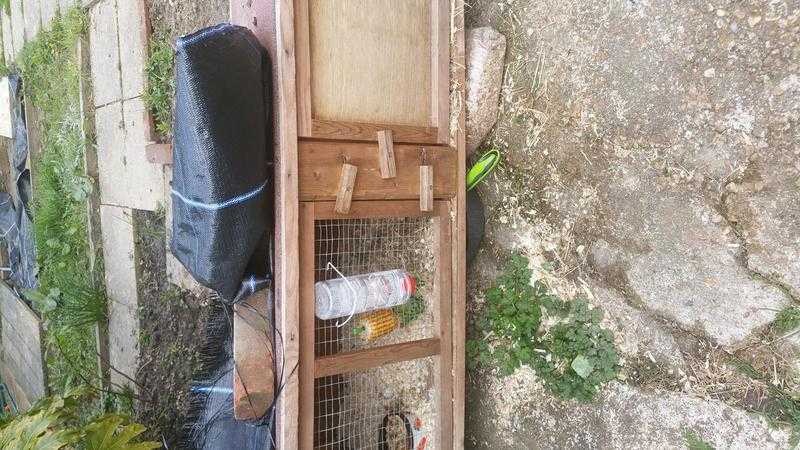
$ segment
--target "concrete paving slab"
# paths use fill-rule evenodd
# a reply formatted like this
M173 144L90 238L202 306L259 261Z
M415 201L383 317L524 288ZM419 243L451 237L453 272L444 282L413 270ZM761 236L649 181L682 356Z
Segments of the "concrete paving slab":
M122 98L127 99L143 95L145 85L144 70L146 62L148 35L146 15L146 8L144 0L127 0L118 3L118 18L119 36L125 41L124 45L120 45L120 66L125 69L121 71L122 91Z
M3 49L4 59L8 65L15 57L13 45L13 35L12 31L11 18L4 8L0 8L0 21L2 21L2 31Z
M152 211L156 209L163 198L163 177L160 165L153 164L147 161L145 150L146 145L150 140L150 131L149 118L144 104L140 97L123 102L116 102L96 109L95 119L98 148L98 163L101 204L121 206Z
M56 16L58 12L59 7L58 0L40 0L41 21L43 28L48 29L52 21Z
M41 0L25 0L22 5L25 27L25 41L28 42L33 40L39 32L41 28L41 11L39 1Z
M124 123L122 115L122 105L117 102L95 109L95 130L97 142L97 161L98 167L101 204L116 204L113 194L115 190L114 183L122 183L121 179L114 179L111 174L117 175L121 172L124 173Z
M124 203L133 208L154 211L163 203L163 174L161 165L150 163L146 158L146 147L153 139L152 127L149 112L142 98L138 97L122 102L125 132L125 140L126 176L129 181L128 188L121 192L119 198L123 199Z
M13 47L16 55L18 56L25 42L25 32L24 34L25 24L22 6L22 0L10 0L10 13L12 28L12 33Z
M90 61L94 101L95 106L103 105L122 99L120 76L120 61L117 35L117 11L115 2L111 0L104 0L90 10L89 36L91 49L90 54Z
M100 214L102 231L106 289L108 298L109 360L113 369L110 375L112 384L135 387L121 372L134 380L138 365L138 338L139 332L138 309L138 297L135 267L135 245L132 212L129 208L101 205Z

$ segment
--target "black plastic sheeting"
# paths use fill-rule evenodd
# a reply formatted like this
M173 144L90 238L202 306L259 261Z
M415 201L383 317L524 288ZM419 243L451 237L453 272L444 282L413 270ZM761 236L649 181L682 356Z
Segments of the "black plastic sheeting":
M485 231L485 215L484 206L476 190L474 189L467 192L466 201L467 210L466 219L467 232L466 235L466 251L467 265L471 265L477 256Z
M248 273L248 263L271 222L270 212L272 161L272 141L268 133L271 73L267 54L248 28L226 24L222 24L179 38L177 42L176 67L176 104L174 132L172 197L173 205L172 252L198 282L216 291L227 301L234 301L268 285L269 277L265 274Z
M16 200L7 193L0 193L0 237L5 241L9 260L9 270L11 285L21 289L34 289L38 287L35 245L30 210L28 203L31 197L31 185L30 172L27 166L28 150L28 143L24 109L22 98L22 85L18 75L12 73L8 78L12 95L11 100L13 137L8 153L11 168L10 175L15 182Z
M274 407L270 409L264 418L255 422L237 421L233 415L233 385L234 365L232 349L232 319L233 309L229 304L218 303L211 305L212 311L211 317L206 326L205 341L200 355L203 366L201 379L193 383L190 395L190 412L186 437L183 447L198 450L218 450L237 449L270 450L274 447L271 433L274 416ZM267 298L268 321L272 323L272 298Z
M172 196L173 214L171 251L197 281L218 293L221 299L216 303L212 329L199 350L206 366L191 390L192 406L186 447L206 450L221 449L272 449L272 407L264 418L250 422L236 421L233 416L233 405L232 304L258 290L271 288L271 267L267 258L253 256L264 247L260 240L271 238L272 158L272 138L269 113L271 102L271 71L267 54L249 29L222 23L179 38L176 44L176 105L174 131ZM267 321L272 325L272 313ZM271 312L271 297L268 306Z

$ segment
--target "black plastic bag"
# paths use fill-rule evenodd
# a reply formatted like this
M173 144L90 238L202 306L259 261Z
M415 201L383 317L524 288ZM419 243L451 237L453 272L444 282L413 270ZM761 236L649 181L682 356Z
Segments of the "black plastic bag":
M270 223L272 141L269 137L270 73L267 53L247 28L224 23L180 38L177 42L176 67L176 100L172 190L173 216L171 249L174 255L200 283L216 291L226 300L234 300L241 287L249 293L257 277L248 274L246 286L242 285L248 263Z

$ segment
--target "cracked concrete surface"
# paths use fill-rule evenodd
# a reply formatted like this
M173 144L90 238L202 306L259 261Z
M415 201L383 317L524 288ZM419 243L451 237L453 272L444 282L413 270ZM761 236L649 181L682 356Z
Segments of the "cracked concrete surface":
M545 278L555 291L570 298L589 290L594 303L604 307L623 353L630 361L644 356L677 373L687 369L683 354L700 341L730 352L753 345L780 310L800 298L800 1L735 2L597 1L508 0L503 2L473 1L467 13L468 26L493 26L506 36L508 46L499 120L488 141L502 150L506 161L479 190L487 206L487 243L470 273L470 313L479 314L482 294L509 250L527 253L538 277ZM623 395L650 404L657 400L659 412L676 420L668 423L622 413L623 402L581 407L560 404L558 411L576 426L559 425L550 435L533 424L543 413L535 400L523 408L507 411L496 402L470 403L467 428L474 448L494 448L487 436L511 440L507 447L603 447L682 446L680 428L696 428L705 440L724 447L786 447L785 434L767 428L757 418L696 395L691 387L652 394L653 387L614 386L610 396ZM470 393L504 381L489 372L471 373ZM553 402L530 375L520 387L521 395ZM612 431L596 424L603 410L623 423ZM515 423L540 440L532 440L518 430L500 425ZM653 439L642 438L638 429L645 421ZM568 439L568 430L580 430L581 439ZM725 435L727 427L748 431ZM506 433L487 433L492 424ZM555 266L553 271L541 269L545 263ZM797 355L780 355L793 361Z

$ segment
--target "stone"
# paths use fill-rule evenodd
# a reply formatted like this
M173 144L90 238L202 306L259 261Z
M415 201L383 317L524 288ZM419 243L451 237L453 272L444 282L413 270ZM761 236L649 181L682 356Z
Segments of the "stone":
M787 299L780 290L766 282L755 279L739 261L739 243L733 233L725 234L723 228L708 219L715 213L702 196L683 186L665 185L654 172L641 167L631 169L650 181L633 190L617 184L609 188L609 198L615 211L612 215L613 233L617 240L635 244L636 248L627 252L624 273L628 285L648 309L690 331L700 331L717 343L730 348L742 343L755 330L771 322L778 311L787 303Z
M128 386L136 388L123 374L134 379L138 366L138 343L139 339L138 300L135 260L135 244L132 212L129 208L101 205L100 216L103 240L103 253L105 269L105 282L108 301L109 359L111 367L117 369L111 371L111 383L118 386Z
M597 285L593 285L590 290L591 295L590 300L593 304L602 308L605 313L603 324L613 331L618 348L624 355L648 359L669 369L677 370L685 370L686 363L676 340L667 328L645 312L631 306L626 301L620 294L611 289Z
M742 411L715 400L706 400L682 393L659 391L649 392L615 382L610 383L601 393L595 403L584 404L546 400L536 382L521 371L517 375L510 377L503 382L493 382L467 392L466 442L470 448L508 450L522 448L549 448L572 449L597 448L685 448L685 432L690 431L714 448L761 449L778 449L789 448L789 432L771 427L765 418ZM494 417L508 417L508 420L495 420Z
M106 0L94 6L90 11L89 32L90 50L90 60L94 106L102 106L121 99L122 95L120 68L120 52L118 47L117 30L117 9L114 1Z
M499 98L502 85L506 44L506 40L504 36L492 28L488 27L468 29L465 36L466 50L466 145L468 154L473 153L485 138L496 122L499 110Z
M746 261L748 268L763 276L777 281L789 289L796 298L800 298L800 191L795 184L800 178L800 169L793 167L790 156L772 155L760 164L755 163L747 176L759 178L741 184L741 189L727 196L727 206L729 218L740 230L746 246Z

